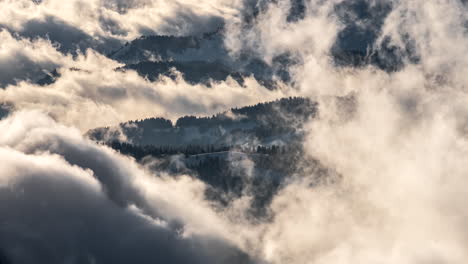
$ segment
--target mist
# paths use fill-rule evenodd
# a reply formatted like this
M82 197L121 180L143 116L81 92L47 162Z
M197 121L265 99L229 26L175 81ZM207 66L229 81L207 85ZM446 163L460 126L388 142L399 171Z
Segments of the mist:
M0 1L0 5L6 12L0 19L0 105L8 105L8 112L0 123L0 263L121 263L133 261L148 263L158 261L176 263L384 263L391 264L467 263L468 259L467 161L468 155L467 119L468 115L468 60L467 11L464 2L456 0L412 1L398 0L214 1L89 1ZM155 116L174 120L185 115L210 116L230 108L254 104L291 96L301 96L318 103L318 114L300 126L305 136L300 144L303 148L299 170L282 182L265 208L266 216L255 218L249 212L254 199L250 186L254 177L268 177L257 170L252 157L237 159L229 156L230 166L247 175L242 181L247 187L240 195L230 197L227 206L221 206L204 195L212 186L201 180L182 173L172 174L150 168L159 160L148 158L144 163L85 137L87 130ZM252 76L244 76L242 84L230 77L225 80L194 84L186 80L183 74L174 69L174 77L162 76L152 81L132 70L115 70L125 64L114 60L107 53L142 35L194 36L221 29L224 46L232 62L244 57L255 58L270 66L287 57L289 81L279 81L275 88L267 87ZM60 75L45 86L36 81L56 70Z

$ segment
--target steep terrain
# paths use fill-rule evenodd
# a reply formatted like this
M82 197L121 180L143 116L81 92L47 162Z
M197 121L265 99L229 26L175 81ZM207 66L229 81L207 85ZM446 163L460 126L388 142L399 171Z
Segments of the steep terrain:
M256 216L267 215L264 210L275 193L281 188L282 182L304 168L303 152L301 141L303 136L302 125L317 114L317 104L307 99L298 97L296 98L286 98L253 106L237 108L209 117L184 116L178 119L175 124L165 118L151 118L123 123L116 127L97 128L88 132L88 137L109 146L123 154L133 157L156 173L164 171L174 175L187 174L202 180L211 186L205 194L208 198L222 205L228 205L231 200L246 194L253 196L252 213ZM323 170L323 175L327 172L314 162L307 167Z

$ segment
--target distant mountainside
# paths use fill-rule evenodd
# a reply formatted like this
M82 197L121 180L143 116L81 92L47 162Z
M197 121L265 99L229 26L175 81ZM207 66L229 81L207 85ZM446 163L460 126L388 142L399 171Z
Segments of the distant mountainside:
M201 61L188 61L184 62L166 61L146 61L136 64L130 64L118 69L124 71L128 69L137 71L142 76L151 81L155 81L162 75L174 78L176 76L171 69L176 69L183 74L185 81L194 84L201 83L209 85L211 81L225 81L229 76L236 80L239 84L243 85L243 73L235 72L231 69L218 61L211 62Z
M11 106L6 104L1 103L0 106L0 119L2 119L7 116L8 116L11 110Z
M290 68L298 64L291 54L285 53L275 57L269 64L252 52L244 49L239 56L233 57L225 45L224 26L220 25L216 31L192 36L168 36L158 35L142 36L129 42L117 49L108 53L108 57L125 65L115 70L125 71L132 70L151 81L155 81L161 76L174 77L173 70L180 71L188 83L209 85L211 81L225 81L229 76L242 85L245 77L252 77L269 89L276 89L278 82L294 85L291 79ZM334 12L343 26L330 50L330 56L335 65L339 67L360 67L368 65L372 65L388 72L398 71L407 63L417 63L420 59L417 53L413 40L409 38L403 39L404 47L396 47L390 38L385 38L378 42L382 27L386 18L393 8L391 2L383 1L372 4L364 0L349 0L335 5ZM252 1L253 6L244 15L245 30L254 25L259 13L266 10L272 1L268 0ZM303 0L292 0L290 8L290 13L286 20L290 23L295 23L303 19L307 10L307 6ZM59 76L54 71L39 78L31 78L41 85L47 85L53 83Z
M131 156L156 173L164 172L175 175L186 174L197 178L207 183L209 187L205 194L207 198L224 206L229 204L232 199L249 193L253 200L251 211L256 217L267 216L266 209L273 196L281 187L283 182L305 168L311 168L325 175L327 171L317 162L313 161L307 166L303 166L302 131L303 124L317 116L318 105L307 98L291 97L269 102L230 110L210 117L185 116L178 119L174 124L169 120L162 118L151 118L123 123L115 127L96 128L86 133L89 138L107 145L125 155Z
M186 116L179 118L175 124L163 118L151 118L123 123L116 127L95 128L87 133L89 137L97 141L113 141L123 138L134 144L141 145L170 146L201 145L227 146L236 145L281 145L301 136L301 130L303 123L314 116L317 111L317 105L308 99L299 97L292 97L241 108L234 108L210 117L204 117Z
M58 77L59 78L61 76L57 69L55 69L49 73L45 73L47 74L42 78L36 81L36 84L43 86L45 86L54 83Z
M171 76L171 70L175 69L183 74L186 80L191 83L206 83L210 80L217 81L225 81L229 75L241 84L244 77L252 76L268 88L275 88L275 81L289 82L290 78L288 68L295 63L285 54L274 59L271 65L256 57L251 54L244 54L234 59L225 46L223 29L221 27L218 31L207 33L200 36L186 36L182 37L172 36L144 36L133 40L107 56L126 65L118 70L125 70L129 69L137 71L141 75L152 81L156 80L160 75Z
M224 46L223 36L221 30L204 34L200 36L143 36L125 44L124 46L110 53L107 57L125 64L136 64L145 61L206 61L229 60L229 56L227 56L227 51Z
M331 54L337 66L361 67L360 66L372 65L388 72L397 71L403 67L406 62L413 63L417 63L419 59L414 46L412 40L408 38L403 40L406 45L404 48L395 46L390 38L384 38L379 44L377 41L379 37L386 18L393 8L392 1L377 1L371 2L363 0L352 0L350 1L343 1L335 6L335 12L339 20L345 26L339 33L335 42L331 50Z
M118 71L134 70L141 76L146 78L150 81L157 81L159 77L164 76L175 78L174 70L180 72L186 81L192 84L199 84L210 85L211 81L225 81L229 76L237 81L240 85L244 85L244 78L253 77L261 84L270 89L275 89L278 82L288 83L292 81L288 68L296 64L287 53L273 59L272 63L268 64L264 61L250 54L242 54L234 59L224 45L224 34L221 28L217 31L208 33L198 36L143 36L127 43L117 50L111 52L106 56L125 65L116 69ZM34 79L35 83L42 86L54 83L61 76L56 69Z

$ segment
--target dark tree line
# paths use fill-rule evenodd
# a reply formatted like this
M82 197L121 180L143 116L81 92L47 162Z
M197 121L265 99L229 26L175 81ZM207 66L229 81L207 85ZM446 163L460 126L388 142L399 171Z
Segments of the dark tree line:
M107 145L125 155L131 156L138 160L139 160L147 156L160 157L183 154L188 156L193 155L208 153L229 151L232 147L228 146L201 145L174 146L166 146L144 145L136 145L129 143L117 141L112 141L114 142L107 143Z
M229 146L203 145L170 146L140 145L135 145L130 143L117 141L113 141L105 144L122 154L131 156L138 160L139 160L147 156L160 157L175 155L179 155L181 154L187 156L231 151L242 152L248 154L281 155L289 155L293 152L301 151L299 145L285 146L279 146L275 145L269 146L245 147L233 145Z
M122 125L134 124L140 127L162 128L185 127L207 127L230 124L237 122L258 121L262 123L276 123L276 125L286 124L293 120L300 120L304 121L316 115L317 109L317 103L311 101L310 99L301 97L288 97L265 103L259 103L255 105L238 108L232 108L231 112L239 116L239 119L229 117L226 112L216 114L211 116L201 117L190 115L179 118L173 126L171 121L163 118L150 118L127 122Z
M226 112L217 114L210 117L185 116L178 119L176 123L176 127L203 126L210 126L237 122L242 121L240 122L255 121L264 124L269 124L279 126L286 126L297 120L304 121L316 115L317 109L317 103L311 101L310 99L301 97L288 97L265 103L259 103L255 105L238 108L232 108L231 111L233 114L238 115L239 119L233 119L227 116Z
M133 125L137 125L137 127L145 129L155 129L153 128L166 129L173 128L173 125L171 121L163 118L158 117L154 117L152 118L148 118L139 120L131 121L125 123L127 127L132 127Z
M309 98L295 97L289 97L280 99L270 102L239 108L231 108L230 113L225 112L206 117L186 116L179 118L174 124L169 120L162 118L150 118L127 122L120 124L120 129L102 128L93 129L88 132L88 136L92 139L99 141L119 138L119 133L123 132L125 136L136 141L143 140L150 142L152 137L166 138L173 145L177 143L177 137L184 135L180 132L187 128L196 127L202 133L208 129L220 127L240 127L230 131L234 133L240 131L250 135L255 136L259 139L264 139L269 137L297 133L305 122L317 114L317 103L313 102ZM243 129L244 124L254 124L254 127Z

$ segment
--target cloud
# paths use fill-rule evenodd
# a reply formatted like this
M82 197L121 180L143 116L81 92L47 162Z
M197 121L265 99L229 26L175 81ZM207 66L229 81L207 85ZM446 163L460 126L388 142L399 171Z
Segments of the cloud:
M59 53L49 41L43 40L39 40L31 41L18 38L15 37L6 31L0 31L1 50L0 53L0 89L10 84L16 84L17 81L24 80L31 80L35 81L45 75L47 71L51 71L57 67L61 66L64 61L70 60L70 58Z
M418 263L466 263L468 242L466 201L467 119L467 66L466 7L458 0L419 1L387 1L391 7L377 26L364 19L356 19L357 11L340 10L342 17L336 14L336 6L346 6L343 1L307 1L303 19L291 21L288 17L290 1L283 0L274 2L248 2L253 6L262 7L249 23L242 23L235 10L236 2L202 2L200 10L188 8L186 19L211 24L213 14L235 17L226 21L226 44L235 56L247 50L268 62L283 54L289 54L297 60L292 73L295 86L269 92L251 79L243 88L230 81L213 84L211 88L187 84L183 79L148 82L131 71L124 72L114 71L118 64L91 50L70 57L59 54L48 40L23 40L3 31L6 48L3 66L22 58L11 54L25 54L27 68L3 75L6 88L0 91L0 101L12 104L20 112L0 121L0 170L0 195L3 202L0 206L0 253L8 258L28 263L43 259L47 262L127 262L137 259L142 262L163 258L168 262L203 262L226 263L231 256L233 262L244 262L245 254L261 263ZM82 138L80 133L92 127L114 124L121 121L159 115L172 118L188 113L194 114L211 113L236 105L268 100L289 94L308 96L319 102L319 116L308 124L304 173L296 175L284 184L267 211L272 214L268 221L251 220L244 214L251 201L247 194L227 208L215 208L203 198L204 184L182 175L174 178L152 176L132 160ZM8 28L19 32L28 21L45 17L48 12L60 18L52 23L70 25L99 41L104 38L130 39L145 30L182 33L193 29L183 23L168 26L160 21L171 21L159 13L168 12L171 16L177 5L157 3L168 8L148 15L157 6L147 2L106 2L103 16L108 27L103 29L90 14L96 14L96 2L88 2L82 14L70 14L76 1L60 4L54 1L44 1L38 7L26 4L24 8L11 1L4 1L3 5L17 5L8 11ZM349 26L348 22L366 32L370 29L373 34L369 52L379 52L385 47L396 51L402 65L393 71L385 71L371 63L353 67L341 67L335 63L331 51ZM61 76L55 83L42 87L26 82L13 83L16 78L28 79L30 69L58 66ZM315 159L328 169L326 177L309 164ZM232 165L249 170L252 164L234 161ZM378 6L377 1L365 1L368 7ZM415 61L407 56L417 54Z
M30 109L42 109L62 123L79 127L82 131L101 126L114 125L125 121L157 116L175 119L184 115L205 115L214 114L235 106L258 103L259 99L272 100L287 95L281 90L271 91L262 86L253 78L247 78L242 87L233 78L223 82L212 82L209 87L202 84L193 85L185 81L180 73L174 72L175 80L164 77L152 83L131 70L125 71L114 70L122 65L90 49L75 56L61 54L50 41L40 39L32 41L16 37L3 30L0 34L2 49L0 59L0 83L3 87L0 91L0 101L12 106L15 110ZM37 84L39 79L43 78L55 69L60 75L53 84L42 86Z
M92 48L100 52L107 53L117 48L126 41L130 41L144 34L181 35L195 34L212 31L220 26L224 19L229 19L236 16L239 4L237 0L195 1L155 1L139 0L131 1L109 0L97 0L87 1L75 0L66 2L55 0L32 1L28 0L5 0L0 3L0 8L5 11L0 20L0 27L30 39L41 38L46 38L55 43L59 43L61 51L74 53L77 49L84 51L88 48Z
M388 1L392 7L383 21L371 49L377 52L387 40L395 50L403 51L399 55L403 65L395 71L388 72L370 64L355 68L337 67L329 53L346 24L334 15L334 7L343 1L309 1L306 18L293 24L287 22L286 14L280 6L288 1L279 1L258 17L254 26L246 31L232 31L233 36L240 36L231 46L232 50L253 49L265 58L272 58L287 51L301 58L293 77L301 94L310 96L319 102L319 117L308 124L309 138L304 142L308 154L305 159L316 159L333 173L325 179L308 167L310 174L300 175L275 196L270 209L274 220L264 226L260 252L264 259L272 263L465 263L467 259L467 229L462 223L466 222L467 213L462 201L466 200L466 167L467 151L466 130L466 49L468 40L466 36L466 8L458 1ZM409 46L419 59L412 61L403 53ZM343 98L352 98L351 112L348 104L343 104ZM366 1L372 6L375 1Z
M69 125L73 125L84 131L101 125L113 125L124 121L159 116L174 119L186 114L202 115L213 114L235 106L257 103L260 97L264 100L272 100L286 95L280 90L271 91L260 85L252 78L248 78L242 87L235 80L229 79L225 82L213 83L210 88L203 85L193 85L186 82L180 77L175 80L164 78L156 82L149 82L133 71L124 72L114 70L120 65L92 51L87 52L73 60L63 60L64 67L59 69L61 76L55 83L45 86L36 85L29 82L21 82L16 85L11 85L0 91L0 101L10 103L17 109L40 109L45 111L61 122Z
M58 124L48 117L38 112L19 112L0 122L0 127L6 131L0 138L0 152L2 159L0 183L1 210L0 247L6 258L13 263L34 263L38 261L52 263L127 263L132 260L141 263L152 263L155 259L173 263L198 263L215 262L230 263L249 262L248 257L229 242L222 238L220 229L209 227L216 219L216 215L200 197L202 184L186 177L175 179L151 177L131 160L117 154L111 150L83 139L78 131Z

